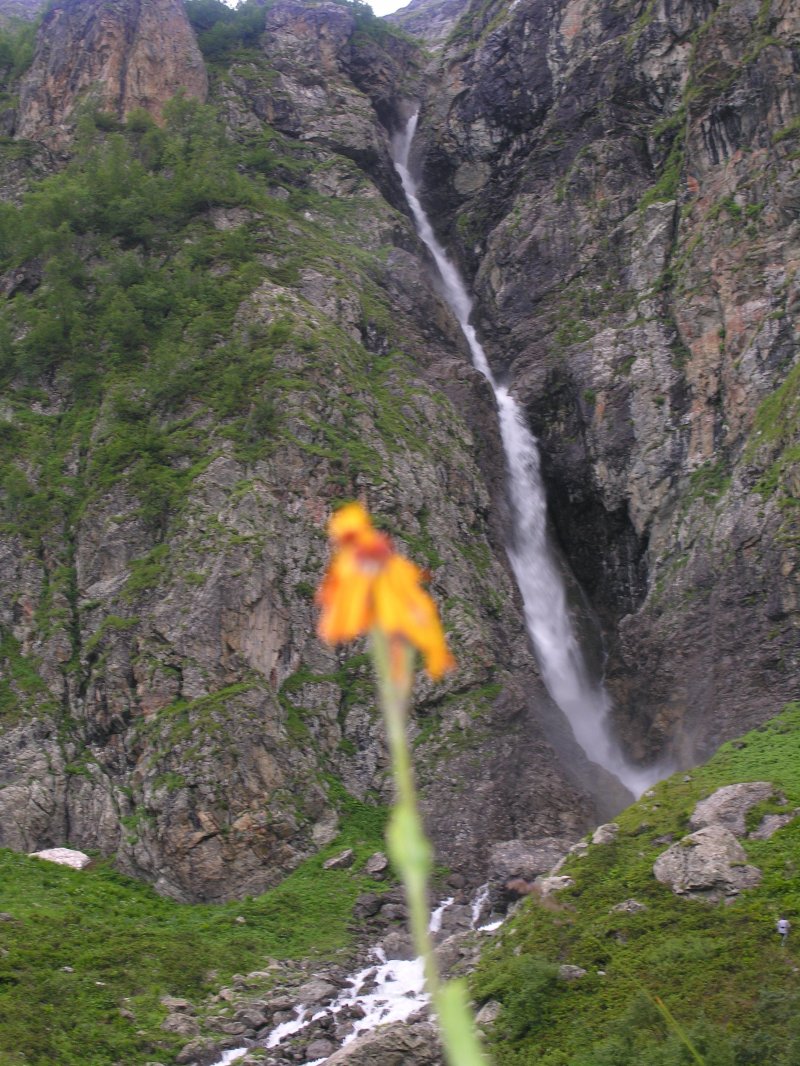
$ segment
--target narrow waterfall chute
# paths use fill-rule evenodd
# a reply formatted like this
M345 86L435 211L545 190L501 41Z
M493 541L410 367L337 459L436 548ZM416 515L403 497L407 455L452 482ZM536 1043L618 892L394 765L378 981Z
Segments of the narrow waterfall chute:
M547 509L537 441L528 428L521 408L507 388L496 381L484 350L471 323L472 301L459 273L438 240L421 203L418 185L410 169L410 152L419 117L416 111L391 141L392 157L420 237L432 256L440 277L444 298L452 310L467 341L475 368L485 376L494 391L508 473L508 489L514 521L513 535L507 551L524 604L526 624L547 690L569 722L576 740L590 759L612 773L637 796L662 775L656 767L642 768L629 764L612 734L609 721L610 700L602 684L590 675L572 625L564 582L547 534Z

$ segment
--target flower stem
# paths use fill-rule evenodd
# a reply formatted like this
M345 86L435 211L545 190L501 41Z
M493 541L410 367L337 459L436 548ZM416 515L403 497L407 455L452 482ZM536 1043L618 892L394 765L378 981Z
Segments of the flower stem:
M426 985L439 1020L442 1041L449 1066L486 1066L486 1060L478 1043L462 982L452 982L442 986L429 931L428 879L432 868L433 855L420 818L406 728L413 677L413 649L403 639L388 637L380 630L371 631L372 646L382 708L387 731L396 796L387 832L387 840L390 857L404 884L409 911L412 938L416 952L423 960Z

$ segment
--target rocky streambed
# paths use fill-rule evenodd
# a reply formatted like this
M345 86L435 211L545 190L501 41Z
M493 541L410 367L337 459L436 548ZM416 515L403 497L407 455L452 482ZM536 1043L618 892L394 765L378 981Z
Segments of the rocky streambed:
M203 1005L197 1008L184 999L164 999L170 1013L163 1026L192 1037L175 1061L182 1066L227 1066L231 1063L266 1066L317 1066L322 1063L435 1065L442 1061L424 989L423 969L405 927L407 914L402 888L362 894L353 912L360 931L360 945L348 955L322 965L313 959L303 962L269 961L263 970L237 976ZM431 930L441 971L448 976L463 974L475 966L482 942L502 923L492 901L498 896L485 885L476 893L467 892L457 874L448 887L453 894L442 901L432 913Z

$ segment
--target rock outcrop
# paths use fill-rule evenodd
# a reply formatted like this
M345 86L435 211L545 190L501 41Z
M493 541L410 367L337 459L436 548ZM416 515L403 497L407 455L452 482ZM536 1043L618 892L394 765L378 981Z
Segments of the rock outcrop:
M421 114L419 151L430 213L474 279L478 297L477 321L498 373L508 372L539 437L558 539L604 626L617 725L633 756L646 760L664 752L683 765L710 752L718 743L772 715L797 689L798 565L795 533L797 389L797 272L800 239L795 210L798 191L797 129L800 98L795 70L799 25L790 3L617 4L519 2L469 5L451 34Z
M67 143L81 105L123 119L139 108L160 119L165 104L179 92L204 101L208 85L204 62L180 0L66 0L49 8L40 28L34 62L21 83L18 136L59 146Z
M384 125L390 86L415 48L404 38L366 33L348 8L284 3L264 11L270 30L236 56L211 95L223 123L186 105L164 130L173 154L154 171L170 198L185 155L206 142L196 180L212 177L226 152L240 153L220 186L189 197L174 231L131 237L127 213L142 203L125 183L142 173L155 140L139 120L123 134L135 143L135 162L113 166L103 197L124 174L125 200L109 242L79 238L93 281L82 305L94 316L112 262L157 286L192 271L210 248L202 275L222 292L242 267L233 249L250 249L246 281L182 357L193 371L163 366L161 379L147 370L196 328L192 316L176 326L166 349L158 349L147 329L119 381L101 374L86 412L87 440L65 436L63 451L8 468L31 489L51 477L72 479L57 518L42 531L7 527L0 552L4 662L32 671L27 689L14 682L15 713L0 739L0 844L27 850L68 843L116 855L120 866L177 898L215 900L262 891L337 834L344 791L362 802L389 801L391 786L369 664L359 649L331 650L314 636L313 592L326 562L325 521L336 500L360 496L391 527L400 544L431 570L433 595L441 605L460 669L438 688L420 680L412 726L426 818L440 858L479 884L496 837L577 836L597 815L579 780L587 761L576 748L566 764L555 755L539 720L554 712L538 676L503 550L502 466L490 393L468 362L458 329L437 294L409 221L398 211ZM67 133L81 89L120 91L118 43L128 34L135 55L146 5L119 0L92 21L92 4L55 7L43 24L37 58L23 80L21 134L42 137L53 120ZM48 292L30 266L14 265L6 310L20 339L28 298ZM60 420L72 411L71 364L59 349L40 418ZM134 408L143 403L155 453L135 446L126 459L105 464ZM139 298L151 330L171 318L169 301L154 304L147 287L117 296L123 318ZM50 114L51 61L71 66L74 91ZM109 332L102 329L93 341L99 363L108 358ZM186 377L167 402L163 388L175 373ZM56 19L73 26L56 49ZM102 120L91 171L104 156ZM111 110L122 118L130 100L123 92ZM169 74L175 45L170 39L161 66ZM83 26L83 52L65 47ZM112 149L125 158L119 133Z
M658 857L653 867L653 872L657 880L667 885L677 894L691 899L714 903L736 896L742 890L756 886L761 880L761 872L754 866L747 864L747 855L732 832L720 825L711 825L685 837Z

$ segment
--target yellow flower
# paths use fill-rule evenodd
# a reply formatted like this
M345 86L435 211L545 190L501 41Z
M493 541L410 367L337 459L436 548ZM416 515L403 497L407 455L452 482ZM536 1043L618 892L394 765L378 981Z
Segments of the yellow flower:
M404 639L421 652L430 675L436 680L456 664L447 647L435 603L421 585L425 574L415 564L395 551L390 538L373 527L369 514L359 503L353 503L342 508L330 518L329 532L334 548L334 555L317 594L317 602L323 607L318 628L319 635L328 643L347 641L374 628L380 629L389 639Z

